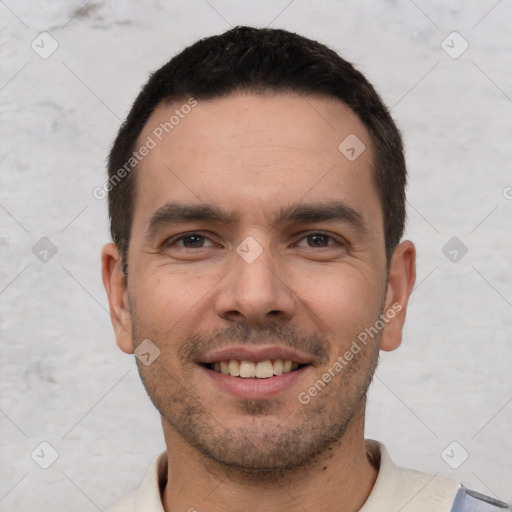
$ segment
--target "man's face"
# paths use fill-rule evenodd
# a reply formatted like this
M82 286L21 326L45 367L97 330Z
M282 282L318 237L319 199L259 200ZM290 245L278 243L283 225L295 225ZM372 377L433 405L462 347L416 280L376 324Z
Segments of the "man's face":
M137 170L137 189L128 260L126 334L118 334L119 345L128 352L148 338L161 352L151 364L138 366L149 395L163 416L164 430L213 460L246 469L279 470L304 465L342 436L354 415L364 409L364 397L376 364L382 331L338 371L333 371L333 363L348 350L361 332L374 325L388 305L382 212L372 177L372 150L368 134L357 116L338 100L320 97L283 94L273 96L235 95L199 103L146 156ZM138 140L141 145L160 123L165 123L182 103L158 106ZM337 147L350 135L355 135L367 148L352 162ZM306 404L297 399L329 371L335 377ZM236 376L219 372L220 361L230 361L221 365L236 374L238 362L243 376L257 370L264 378ZM290 363L275 363L276 358L294 363L290 372Z

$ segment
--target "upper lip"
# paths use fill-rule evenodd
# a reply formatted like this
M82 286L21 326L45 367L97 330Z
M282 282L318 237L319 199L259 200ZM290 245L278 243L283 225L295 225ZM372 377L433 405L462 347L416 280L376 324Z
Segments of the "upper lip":
M300 364L310 364L312 360L298 351L288 347L268 345L267 346L251 348L247 346L230 346L208 352L197 361L201 364L205 364L214 363L220 361L234 359L254 362L268 360L277 360L275 359L288 360Z

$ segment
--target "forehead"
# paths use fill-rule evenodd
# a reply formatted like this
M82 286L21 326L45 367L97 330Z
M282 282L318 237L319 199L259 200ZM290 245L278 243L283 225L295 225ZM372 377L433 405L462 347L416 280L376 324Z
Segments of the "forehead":
M187 99L157 106L139 137L137 148L149 142L152 148L138 166L137 187L134 222L139 214L146 217L168 201L216 204L242 215L246 212L255 223L260 212L267 214L288 204L341 200L354 207L367 210L367 215L377 220L380 214L377 194L373 184L371 143L365 128L355 113L339 100L333 98L282 93L271 95L239 94L206 101Z

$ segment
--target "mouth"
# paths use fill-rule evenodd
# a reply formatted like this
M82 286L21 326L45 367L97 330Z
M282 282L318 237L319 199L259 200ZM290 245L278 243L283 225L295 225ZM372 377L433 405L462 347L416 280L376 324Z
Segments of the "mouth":
M227 392L232 396L245 399L262 399L276 397L287 390L291 392L294 388L298 388L310 372L312 368L318 365L309 355L294 348L275 345L258 346L250 345L236 345L212 351L203 355L201 359L195 361L203 371L203 375L207 382L212 383L216 390Z
M275 359L269 359L258 361L231 359L227 359L208 363L204 363L203 366L208 369L227 376L245 379L267 379L296 371L310 364L302 364L291 360Z

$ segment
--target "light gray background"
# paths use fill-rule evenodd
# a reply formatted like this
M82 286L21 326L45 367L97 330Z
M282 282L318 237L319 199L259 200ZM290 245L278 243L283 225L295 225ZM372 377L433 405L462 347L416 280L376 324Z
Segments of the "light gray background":
M512 1L326 1L284 0L235 2L218 0L105 2L0 0L2 58L0 83L1 119L1 185L0 206L2 267L0 273L1 326L0 501L1 511L101 511L139 484L151 460L164 447L159 420L140 383L133 358L120 352L115 344L100 276L99 250L108 239L106 201L93 198L92 189L105 181L105 158L117 130L147 75L194 40L242 24L290 29L328 44L354 63L377 87L405 135L410 178L407 236L418 245L418 281L411 302L403 346L396 352L384 354L369 398L367 436L383 441L398 464L452 477L487 494L512 502L511 425L512 414L511 337L512 290L511 275L512 180L510 150L512 115L511 86ZM29 455L45 440L60 454L56 462L44 471ZM455 30L470 46L458 59L451 58L440 45ZM455 264L444 255L441 248L455 235L469 248ZM40 261L31 250L42 237L48 237L59 251L46 262ZM60 47L46 60L30 47L33 40L42 52L42 31L48 31ZM458 465L465 449L470 457L455 470L440 455L453 440L460 444L445 451L452 465ZM48 459L49 449L38 447L33 458ZM445 43L457 52L464 42L452 38Z

